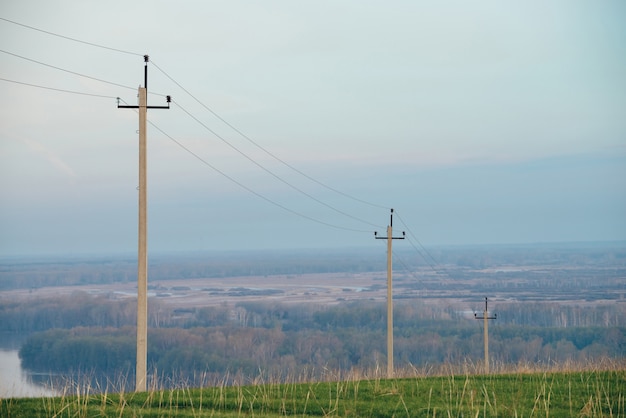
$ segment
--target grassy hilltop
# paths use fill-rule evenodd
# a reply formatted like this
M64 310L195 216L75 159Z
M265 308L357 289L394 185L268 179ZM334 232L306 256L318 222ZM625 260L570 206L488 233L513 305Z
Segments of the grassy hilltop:
M491 375L455 375L390 379L366 379L352 378L330 382L273 384L267 383L245 386L221 386L196 389L156 389L143 393L124 393L88 395L77 393L51 398L1 399L0 416L5 417L237 417L245 416L264 417L295 416L356 417L514 416L569 417L626 417L626 370L602 371L539 373L522 373Z

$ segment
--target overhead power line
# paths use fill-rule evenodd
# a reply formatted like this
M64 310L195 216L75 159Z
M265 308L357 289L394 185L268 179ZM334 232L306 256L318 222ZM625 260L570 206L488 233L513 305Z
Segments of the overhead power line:
M305 173L282 159L258 143L238 129L209 107L186 89L152 60L152 64L162 73L187 94L218 119L245 139L271 157L295 172L313 182L331 191L344 197L376 208L387 209L387 206L377 204L353 196L326 184ZM4 18L0 17L0 20L32 30L53 36L90 46L104 49L130 55L143 56L143 54L111 47L60 34ZM15 54L5 51L0 51L14 56L56 69L84 77L130 89L135 89L134 87L126 86L95 78L47 64ZM324 205L327 205L314 198L313 199ZM373 226L378 226L371 223L363 221ZM346 214L340 211L338 213ZM331 207L332 210L337 210Z
M72 94L88 96L104 98L111 99L117 99L117 97L90 93L75 91L51 87L35 84L23 82L2 78L0 78L1 81L3 81L23 85L43 89Z
M387 207L382 205L366 201L350 195L328 185L316 179L300 170L282 159L264 147L234 126L213 110L185 88L166 72L162 69L154 62L151 62L155 67L193 99L204 108L226 125L252 144L274 159L302 176L315 183L333 192L355 201L378 208L387 209Z
M31 62L57 70L85 78L127 89L136 90L136 87L128 86L113 82L90 76L66 69L49 64L33 59L24 56L0 49L0 52L22 59Z
M388 207L357 198L332 187L303 172L280 158L246 135L206 105L152 61L154 66L175 84L213 115L245 139L268 155L287 167L311 181L333 192L355 201L374 207L386 209ZM253 163L288 186L320 204L347 217L374 227L378 227L378 225L359 218L338 209L316 198L278 176L235 147L181 107L182 110L223 141ZM111 47L60 34L0 17L0 20L35 31L90 46L130 55L143 56L143 54ZM135 90L135 87L120 84L72 71L4 50L0 50L0 52L41 65L78 76L127 89ZM249 191L270 202L288 211L316 222L336 228L361 232L368 232L338 226L323 222L291 210L249 189ZM73 92L69 90L50 88L35 84L15 82L19 84L77 94L91 95L87 93ZM245 185L241 184L224 173L209 165L212 168L242 187L248 189ZM197 158L198 156L168 135L163 133ZM114 98L109 96L92 95L98 97ZM16 81L4 79L4 81L14 82ZM208 163L201 159L206 165Z
M231 148L258 167L273 177L294 190L321 205L351 219L355 220L374 227L379 227L375 224L352 215L324 202L301 189L284 179L270 170L236 147L197 118L179 104L180 103L174 103L190 117L215 136Z
M189 116L214 135L222 141L254 164L286 185L291 188L320 204L342 215L352 219L374 227L378 227L378 225L350 214L324 202L292 184L265 167L226 140L180 105L177 105ZM55 66L36 60L3 50L1 52L32 62L58 70L82 77L113 85L133 90L134 88L83 74ZM260 148L269 153L269 152L255 143ZM43 86L38 87L45 88ZM67 90L65 92L71 92Z
M57 37L79 43L108 50L125 54L133 55L142 56L143 54L138 53L106 46L94 43L63 35L31 26L8 19L0 17L0 20L19 26L43 33L49 35Z
M147 122L181 148L188 153L197 159L202 163L241 188L263 200L285 211L297 216L322 225L336 229L354 232L358 232L371 233L367 230L362 230L344 227L326 222L301 213L279 203L252 189L216 167L203 158L176 139L165 132L151 121Z
M107 80L91 76L70 70L53 65L37 60L30 58L14 53L0 49L0 52L40 65L81 77L93 80L107 84L128 89L135 91L136 87L129 86ZM166 95L161 93L149 92L149 94L157 96L166 97Z
M295 211L256 192L210 164L178 141L161 130L161 129L149 122L158 130L182 148L211 168L220 174L246 190L254 194L272 204L284 210L296 215L314 222L334 228L355 232L369 232L369 231L343 227L322 221ZM58 67L25 57L4 50L0 50L2 52L33 62L75 75L95 80L101 82L134 90L133 87L126 86L97 78ZM122 100L118 97L93 94L49 87L37 84L21 82L4 78L0 78L3 81L39 88L67 93ZM350 218L376 226L375 225L337 209L302 191L300 191L309 197L330 208L341 213ZM200 123L207 129L215 135L227 143L223 138L213 131L184 109L181 107L182 110ZM239 152L258 165L260 165L242 152L235 148ZM285 183L289 185L289 183L281 179ZM280 178L272 173L275 177Z
M148 120L149 124L182 149L198 160L203 164L246 191L271 204L281 209L294 215L312 222L336 229L354 232L370 233L372 231L350 228L329 223L304 214L290 208L252 189L213 165L212 164L163 130L152 121ZM123 99L122 102L126 103Z
M414 233L413 233L396 210L396 215L399 221L404 225L406 229L409 233L409 236L413 238L418 244L422 250L421 251L415 246L411 240L409 240L410 243L416 251L433 270L437 273L440 273L436 268L438 265L438 263L426 248L422 244ZM423 255L426 254L426 256Z

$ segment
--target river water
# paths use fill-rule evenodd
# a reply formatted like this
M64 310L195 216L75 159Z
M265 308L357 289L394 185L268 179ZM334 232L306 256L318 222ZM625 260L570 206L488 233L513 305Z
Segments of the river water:
M28 373L21 368L17 350L8 350L0 348L0 398L56 396L57 392L37 383L33 380L34 376Z
M60 394L39 382L49 379L49 375L34 375L22 369L18 354L19 348L26 338L26 335L18 334L0 333L0 398L56 396Z

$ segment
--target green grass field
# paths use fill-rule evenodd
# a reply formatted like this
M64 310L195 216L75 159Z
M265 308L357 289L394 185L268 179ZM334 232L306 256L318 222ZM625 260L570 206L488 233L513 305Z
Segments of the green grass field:
M127 393L84 395L80 393L53 398L35 398L1 399L0 417L250 417L309 416L342 417L495 417L626 417L626 370L557 373L523 373L488 375L456 375L391 379L349 380L330 382L275 384L262 384L246 386L222 386L197 389L172 389L154 390L143 393Z

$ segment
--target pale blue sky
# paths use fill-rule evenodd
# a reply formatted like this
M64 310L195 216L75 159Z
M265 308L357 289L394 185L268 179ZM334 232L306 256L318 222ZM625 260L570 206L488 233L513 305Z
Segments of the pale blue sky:
M0 19L0 93L3 99L0 127L0 254L133 251L136 246L137 116L132 110L117 109L115 99L71 94L22 85L16 82L113 97L135 104L137 86L143 83L143 54L150 54L149 92L173 95L172 109L149 111L149 120L170 137L149 126L149 247L153 251L225 249L354 247L374 245L373 230L384 232L392 206L406 225L395 223L397 231L407 226L424 245L626 240L626 3L619 1L430 2L416 1L269 1L258 3L235 1L114 1L97 3L75 1L4 1L0 6L0 17L55 34L138 54L127 54L82 44ZM285 166L215 117L175 84L172 79L255 143L316 180L373 205L354 200L323 187ZM250 192L208 167L197 156L255 193ZM162 96L150 95L150 105L164 105Z

